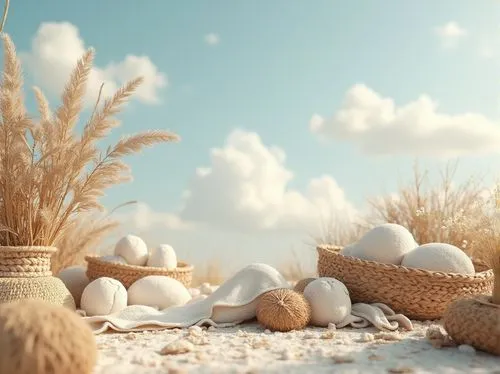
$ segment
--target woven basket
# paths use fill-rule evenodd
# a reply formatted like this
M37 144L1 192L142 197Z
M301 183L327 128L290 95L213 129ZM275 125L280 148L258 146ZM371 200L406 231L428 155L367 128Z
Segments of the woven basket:
M51 267L51 256L55 253L57 249L53 247L18 247L0 246L0 303L29 299L40 299L55 304L62 305L74 310L76 309L73 297L62 281L58 278L52 276Z
M466 275L428 271L390 264L367 261L339 254L341 247L325 245L317 246L318 256L317 270L320 277L333 277L344 283L348 289L353 302L372 303L376 302L386 304L398 313L402 313L409 318L419 320L433 320L441 318L449 304L457 299L469 296L484 294L491 294L493 283L493 271L482 264L474 263L477 273L473 275Z
M86 256L85 259L88 264L86 274L90 281L92 281L101 277L109 277L120 281L127 289L137 280L150 275L158 275L170 277L175 279L182 283L187 288L189 288L191 284L193 272L193 266L187 264L182 262L178 262L178 267L173 270L168 270L164 268L155 267L137 266L125 264L107 262L96 256Z
M444 328L457 344L465 344L470 345L480 350L496 355L500 356L500 305L494 305L489 303L491 298L486 296L466 299L459 299L450 304L445 313L443 319Z

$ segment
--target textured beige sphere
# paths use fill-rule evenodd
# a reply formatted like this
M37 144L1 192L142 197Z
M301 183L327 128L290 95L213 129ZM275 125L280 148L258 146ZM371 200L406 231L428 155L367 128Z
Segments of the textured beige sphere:
M97 349L93 333L87 324L75 313L63 307L38 300L24 300L16 302L0 304L0 374L57 374L61 373L82 374L91 374L96 363L97 355Z
M259 323L265 327L273 331L278 331L285 332L295 330L299 330L305 328L309 322L311 317L311 307L303 295L293 290L284 288L270 291L260 297L256 309L256 316Z

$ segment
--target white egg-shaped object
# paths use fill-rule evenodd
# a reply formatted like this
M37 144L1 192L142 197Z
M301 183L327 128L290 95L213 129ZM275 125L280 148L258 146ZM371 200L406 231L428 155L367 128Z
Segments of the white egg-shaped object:
M356 252L356 247L355 243L353 243L342 248L339 252L339 254L346 256L355 257L357 257Z
M434 271L471 275L475 274L475 269L472 260L459 248L450 244L442 243L427 243L416 248L404 256L401 265L406 267Z
M313 281L306 286L303 294L310 304L312 313L311 318L311 323L316 326L325 327L330 323L337 324L341 322L351 314L351 301L348 290L344 284L335 278L322 277Z
M123 257L128 264L132 265L141 266L145 266L148 260L149 255L147 246L145 242L139 237L134 235L127 235L120 239L116 244L114 252L114 255Z
M106 277L101 277L89 283L83 291L80 304L82 309L85 311L87 316L100 316L109 315L121 311L127 306L127 292L124 286L117 280Z
M158 267L165 268L169 270L173 270L177 268L177 257L175 252L172 246L165 244L163 244L151 250L147 263L147 266L152 267Z
M186 287L180 282L175 279L165 276L154 275L150 276L147 276L136 281L128 288L128 305L144 305L152 307L156 307L161 310L174 306L179 306L184 305L192 299L191 295Z
M413 250L418 246L412 234L404 227L397 224L387 223L375 227L366 233L356 244L351 253L362 259L382 263L400 265L405 254Z
M101 256L99 259L106 262L121 264L127 264L127 262L122 256L112 255L107 255L105 256Z
M71 266L61 270L57 276L65 285L72 295L74 299L77 309L80 305L81 297L84 289L90 282L86 274L86 266L77 265L75 266Z

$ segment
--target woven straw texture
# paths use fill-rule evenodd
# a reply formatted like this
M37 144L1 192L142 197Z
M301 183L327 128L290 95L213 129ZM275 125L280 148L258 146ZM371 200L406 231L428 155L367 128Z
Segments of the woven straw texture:
M39 299L53 304L62 305L72 310L76 309L74 300L71 294L59 278L48 276L49 277L27 278L0 278L0 303L3 303L28 299Z
M86 256L85 259L88 264L86 274L90 281L92 281L101 277L109 277L120 281L127 289L137 280L147 276L154 275L168 276L177 280L182 283L186 288L190 287L193 273L193 266L187 264L182 262L178 262L178 267L174 270L168 270L164 268L140 266L107 262L102 260L97 256Z
M482 264L475 264L477 273L473 276L429 271L388 264L384 264L341 255L337 252L342 248L337 246L321 245L317 247L318 255L317 269L320 277L333 277L344 283L348 289L353 302L372 303L376 302L386 304L398 313L402 313L409 318L419 320L432 320L441 318L449 304L456 299L473 295L491 294L493 283L493 271Z
M15 277L42 277L51 276L52 274L50 270L51 264L51 256L55 253L57 249L53 247L18 247L0 246L0 278Z
M457 300L450 304L443 317L444 328L453 340L458 344L465 344L470 345L478 349L495 355L500 356L500 306L494 305L488 303L489 297L484 296L476 300L471 298Z

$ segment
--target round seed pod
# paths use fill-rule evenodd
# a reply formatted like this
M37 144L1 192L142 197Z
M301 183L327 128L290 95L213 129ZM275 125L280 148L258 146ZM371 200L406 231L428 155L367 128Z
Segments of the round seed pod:
M294 291L301 293L303 293L306 286L317 278L305 278L299 281L298 281L294 287Z
M24 300L15 302L0 304L0 374L14 373L19 374L51 374L58 373L91 374L96 363L97 355L97 349L94 337L90 328L75 312L63 307L39 300Z
M302 294L290 289L283 288L270 291L261 296L256 307L256 316L259 323L265 327L273 331L279 331L284 332L303 329L309 323L311 316L311 309L309 304Z

